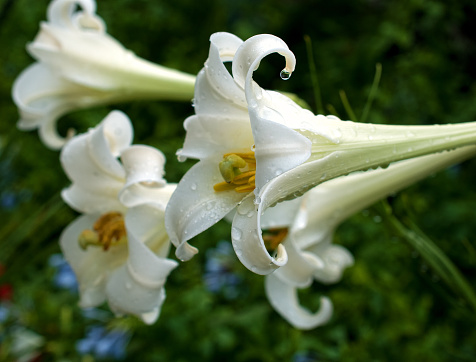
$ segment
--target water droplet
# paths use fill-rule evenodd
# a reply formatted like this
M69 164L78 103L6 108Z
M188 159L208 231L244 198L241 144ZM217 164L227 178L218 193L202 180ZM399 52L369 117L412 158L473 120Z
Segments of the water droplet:
M286 80L290 79L292 73L287 70L288 69L283 69L280 73L280 75L281 79Z
M261 203L261 199L259 196L254 199L254 204L257 205Z
M284 172L280 169L276 169L275 171L275 175L278 176L282 174Z
M190 185L191 190L195 191L197 188L197 184L196 183L192 183L191 187Z
M179 162L185 162L187 159L187 157L179 154L178 156L177 154L177 158Z
M337 128L333 130L333 133L337 140L336 139L337 143L339 143L339 139L342 137L342 133L340 129L338 128Z
M256 213L254 211L250 211L249 213L248 211L247 217L250 218Z
M252 266L251 269L252 272L256 273L257 271L257 267L256 266Z
M245 215L253 209L253 206L247 203L239 206L237 210L238 214L243 215Z
M231 234L232 238L235 240L241 240L242 234L241 230L235 227L232 227ZM238 255L238 250L237 253Z
M372 135L368 135L368 138L369 140L373 140L373 136Z
M377 215L373 217L373 221L376 223L380 223L382 221L382 217L378 215Z
M322 181L326 179L327 175L326 173L325 173L321 175L320 180Z

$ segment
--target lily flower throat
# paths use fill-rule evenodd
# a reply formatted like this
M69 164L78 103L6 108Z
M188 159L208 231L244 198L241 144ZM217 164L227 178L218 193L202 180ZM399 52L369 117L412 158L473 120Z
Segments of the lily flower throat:
M216 184L213 187L216 192L233 190L239 193L247 193L252 192L255 188L256 161L254 151L250 151L248 152L241 152L224 154L223 159L219 164L219 169L224 181Z

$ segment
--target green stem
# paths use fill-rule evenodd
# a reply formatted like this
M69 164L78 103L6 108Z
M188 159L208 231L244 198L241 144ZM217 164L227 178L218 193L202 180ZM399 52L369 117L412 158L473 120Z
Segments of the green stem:
M339 93L341 100L346 111L351 121L355 122L359 121L358 120L349 102L345 92L344 90L340 90Z
M364 123L366 120L371 108L373 102L376 96L379 85L380 80L381 78L382 68L381 63L377 63L376 65L376 69L371 89L366 103L361 116L360 122Z
M315 100L316 105L318 114L324 114L324 110L321 93L316 69L315 64L313 52L312 42L309 36L305 34L304 38L306 45L306 49L310 71L311 80L312 82Z
M381 203L384 210L383 214L390 225L418 252L433 269L436 274L453 290L464 298L474 311L476 311L476 295L471 286L458 269L438 246L419 229L411 219L406 219L405 222L408 226L404 225L393 213L390 205L386 201Z

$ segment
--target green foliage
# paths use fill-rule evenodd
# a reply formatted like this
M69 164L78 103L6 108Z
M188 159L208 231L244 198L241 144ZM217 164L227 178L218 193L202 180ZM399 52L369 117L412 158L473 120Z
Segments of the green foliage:
M140 56L163 65L197 74L207 57L210 33L229 30L244 39L259 33L272 33L285 40L298 59L297 68L289 82L281 82L282 56L271 56L263 61L256 76L262 87L295 93L315 109L320 108L315 96L304 36L309 35L324 111L347 115L339 93L343 90L357 117L365 115L367 123L424 124L474 121L476 117L475 40L472 24L476 9L473 1L411 0L400 1L222 0L190 1L98 0L98 12L106 21L109 33ZM158 322L150 327L132 318L114 319L108 314L105 324L133 332L128 349L128 359L151 361L291 361L297 352L313 352L319 361L472 361L476 353L475 313L460 296L447 286L418 252L385 224L375 210L366 210L345 222L338 230L335 241L347 247L355 255L355 265L347 270L341 283L329 286L317 285L300 295L305 305L317 309L319 295L328 295L334 303L334 316L328 325L309 331L297 331L270 308L263 291L263 278L247 271L235 259L234 270L243 280L239 297L233 300L206 290L203 280L205 251L222 239L229 239L229 225L223 222L192 241L202 251L192 261L182 264L166 282L167 298ZM0 4L0 41L3 47L0 57L0 105L2 112L0 127L2 177L0 197L7 191L19 196L14 208L0 207L0 262L5 268L0 284L13 286L12 313L0 327L0 359L11 360L11 327L21 325L45 338L40 348L44 360L87 361L94 359L77 355L75 343L85 335L86 327L98 322L84 317L76 305L78 296L52 285L54 270L47 264L50 255L59 251L58 238L62 230L76 215L59 201L58 192L68 184L59 164L58 153L44 148L35 132L22 133L16 129L17 112L9 94L15 77L32 61L23 48L34 38L49 1L4 0ZM458 268L470 286L476 286L475 159L438 174L389 199L396 216L410 218ZM176 183L192 163L178 163L174 153L184 143L183 120L194 112L191 103L137 102L72 113L59 121L62 132L73 126L79 133L98 123L111 109L120 109L130 116L135 128L135 143L149 144L162 150L167 157L166 178ZM380 85L370 109L367 102L377 64L382 64Z

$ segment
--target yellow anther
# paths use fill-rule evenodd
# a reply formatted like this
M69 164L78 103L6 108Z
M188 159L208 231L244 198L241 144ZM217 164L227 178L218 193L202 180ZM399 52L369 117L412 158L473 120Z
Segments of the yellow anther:
M241 193L254 191L255 185L254 183L256 170L256 162L253 151L248 152L228 153L223 156L224 160L219 163L219 170L225 182L218 183L214 185L215 192L234 190Z
M254 179L255 173L256 172L254 169L253 171L249 171L242 173L234 178L232 181L235 184L239 185L248 183L252 176Z
M266 231L264 231L262 236L266 249L270 252L275 251L279 244L280 244L284 241L288 233L288 228L276 228L274 229L270 229Z
M236 188L236 185L229 183L225 182L222 182L218 183L213 186L215 191L218 192L223 191L227 191L232 190Z
M251 192L255 189L255 185L254 184L252 185L247 185L239 186L235 188L235 191L239 193L247 193Z
M84 250L86 250L88 246L101 246L105 251L109 249L109 247L127 242L127 234L124 222L124 219L122 214L118 212L110 212L100 216L93 225L93 230L86 229L79 235L78 240L80 247Z

